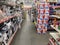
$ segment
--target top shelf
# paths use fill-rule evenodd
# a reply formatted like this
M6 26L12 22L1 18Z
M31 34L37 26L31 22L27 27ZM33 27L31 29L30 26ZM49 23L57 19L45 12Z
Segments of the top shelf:
M6 21L7 21L12 18L16 16L15 15L13 16L9 16L4 18L0 20L0 24Z

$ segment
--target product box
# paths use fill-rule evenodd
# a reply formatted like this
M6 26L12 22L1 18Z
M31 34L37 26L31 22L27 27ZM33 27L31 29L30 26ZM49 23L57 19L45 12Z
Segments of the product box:
M45 14L49 14L49 10L45 10Z
M42 24L42 20L38 19L37 22L38 24Z

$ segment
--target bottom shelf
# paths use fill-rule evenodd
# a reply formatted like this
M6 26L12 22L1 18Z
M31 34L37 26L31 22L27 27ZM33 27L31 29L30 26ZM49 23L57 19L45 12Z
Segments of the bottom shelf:
M10 45L14 37L18 30L18 27L15 32L14 31L14 35L13 33L9 40L7 44L8 45Z

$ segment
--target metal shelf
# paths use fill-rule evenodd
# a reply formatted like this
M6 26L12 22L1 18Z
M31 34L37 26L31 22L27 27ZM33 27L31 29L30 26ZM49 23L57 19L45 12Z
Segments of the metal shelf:
M11 36L7 44L8 45L10 45L14 37L18 30L18 27L12 36Z
M56 30L56 31L60 33L60 30L56 28L52 25L51 26L52 28Z
M16 15L12 16L9 16L4 18L0 20L0 24L6 21L7 21L12 18L16 16Z

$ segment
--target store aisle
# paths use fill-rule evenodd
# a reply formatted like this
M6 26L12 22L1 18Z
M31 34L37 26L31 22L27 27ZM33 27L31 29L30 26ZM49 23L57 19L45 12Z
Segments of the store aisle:
M44 35L42 34L40 35L36 33L36 30L34 24L30 21L29 16L27 13L26 18L26 19L23 24L22 29L17 32L11 44L12 45L47 45L47 44L49 40L48 41L49 37L49 34L48 33Z

